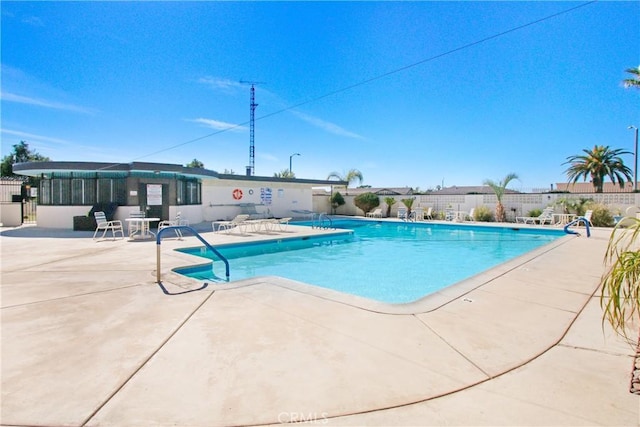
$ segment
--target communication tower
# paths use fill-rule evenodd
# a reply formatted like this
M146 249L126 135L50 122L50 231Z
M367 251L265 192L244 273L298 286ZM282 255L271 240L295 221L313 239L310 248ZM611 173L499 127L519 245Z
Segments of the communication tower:
M250 176L254 175L255 171L255 110L258 105L255 101L255 85L259 84L263 84L263 82L247 81L241 80L240 83L247 84L251 84L250 93L250 136L249 159L249 166L246 167L246 175Z

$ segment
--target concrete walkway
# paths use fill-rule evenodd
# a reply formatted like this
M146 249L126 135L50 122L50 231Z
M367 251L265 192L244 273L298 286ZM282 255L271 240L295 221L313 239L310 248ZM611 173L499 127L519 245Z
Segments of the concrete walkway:
M262 277L171 296L163 293L156 282L156 242L93 241L90 233L55 231L26 227L1 232L2 397L0 419L1 425L76 426L214 426L267 425L299 421L323 425L592 425L631 426L640 424L640 400L628 392L634 348L602 326L598 292L603 256L610 230L594 229L591 238L571 236L409 306L389 306L274 277ZM161 246L163 283L173 294L198 287L170 272L173 267L203 262L172 250L177 247L201 245L192 237L164 240ZM291 225L285 232L241 235L204 232L203 237L212 244L289 237L325 232Z

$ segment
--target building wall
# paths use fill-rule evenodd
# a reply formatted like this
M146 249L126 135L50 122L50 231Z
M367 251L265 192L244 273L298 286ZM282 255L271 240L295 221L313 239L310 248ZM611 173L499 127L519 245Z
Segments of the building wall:
M515 216L527 216L532 209L543 209L548 206L555 206L562 198L581 199L579 198L589 199L596 203L607 205L613 214L619 212L624 213L629 206L640 206L640 193L519 193L515 194L505 194L502 201L507 215L507 220L515 221ZM413 207L432 207L434 212L443 212L448 209L464 212L468 212L473 208L484 206L495 212L497 201L496 195L491 194L447 195L426 194L428 195L398 196L392 196L396 201L392 206L391 217L397 216L397 208L403 205L401 199L415 197ZM364 216L364 212L355 206L354 200L355 196L343 194L346 204L338 208L335 213L339 215L349 215ZM324 212L333 213L329 204L329 195L315 194L314 199L314 212ZM380 208L386 214L386 205L384 201L385 196L380 196Z
M0 226L13 227L22 225L22 202L0 202Z
M255 204L256 213L271 217L296 217L292 210L312 210L312 187L308 184L286 183L264 181L230 180L204 180L202 187L202 221L230 220L243 211L243 205ZM234 199L234 190L236 195Z

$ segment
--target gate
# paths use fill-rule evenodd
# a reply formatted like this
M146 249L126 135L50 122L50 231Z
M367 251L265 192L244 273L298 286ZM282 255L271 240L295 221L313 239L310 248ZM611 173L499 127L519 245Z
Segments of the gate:
M27 197L22 200L22 218L24 224L36 224L37 199L32 197Z

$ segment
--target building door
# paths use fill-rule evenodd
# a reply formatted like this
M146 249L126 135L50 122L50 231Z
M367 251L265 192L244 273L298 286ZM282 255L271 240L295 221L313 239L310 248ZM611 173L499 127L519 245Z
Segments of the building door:
M159 218L162 220L169 219L169 184L164 184L140 183L138 193L142 211L146 212L146 217L154 217ZM151 224L152 229L157 227L157 222Z

